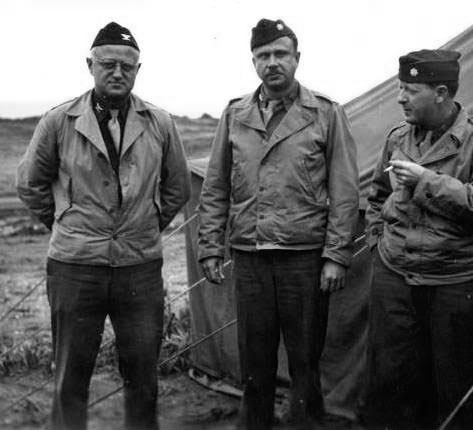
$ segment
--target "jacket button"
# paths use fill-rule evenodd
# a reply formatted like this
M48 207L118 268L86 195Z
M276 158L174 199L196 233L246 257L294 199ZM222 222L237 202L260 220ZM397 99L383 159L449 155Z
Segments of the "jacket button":
M109 186L110 182L106 180L105 181L104 179L103 184L105 187Z
M104 154L103 153L99 153L98 156L99 159L101 159L105 160L106 158Z
M428 199L432 198L432 194L430 192L426 192L425 195L427 199L428 197Z
M406 252L411 253L413 252L413 248L409 247L407 247L406 250Z
M118 239L118 235L117 234L113 234L112 236L112 240L117 240Z

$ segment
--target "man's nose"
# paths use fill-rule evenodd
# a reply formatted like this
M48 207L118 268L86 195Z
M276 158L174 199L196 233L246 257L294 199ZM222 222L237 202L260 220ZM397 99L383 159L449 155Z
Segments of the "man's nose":
M268 65L270 67L274 67L278 65L278 61L276 56L275 55L271 55L269 56Z
M113 71L113 76L116 77L122 77L123 73L122 72L121 65L120 63L116 63L114 68Z
M399 90L398 96L397 97L397 101L399 104L403 104L407 102L407 100L406 95L404 90Z

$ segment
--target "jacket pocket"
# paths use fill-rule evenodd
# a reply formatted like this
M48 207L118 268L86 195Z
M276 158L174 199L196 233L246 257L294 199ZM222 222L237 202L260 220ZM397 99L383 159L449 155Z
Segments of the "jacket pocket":
M64 175L58 179L59 182L56 187L54 195L55 203L55 212L54 216L57 223L63 218L66 213L72 206L72 178L68 175Z
M153 202L155 207L156 213L157 219L158 217L158 222L160 221L162 212L161 200L160 189L160 179L159 177L156 181L153 196Z
M314 200L316 204L321 205L327 205L327 198L326 187L322 185L325 180L323 170L323 159L318 157L311 161L309 167L309 161L305 158L300 158L300 168L303 179L309 192L311 196Z

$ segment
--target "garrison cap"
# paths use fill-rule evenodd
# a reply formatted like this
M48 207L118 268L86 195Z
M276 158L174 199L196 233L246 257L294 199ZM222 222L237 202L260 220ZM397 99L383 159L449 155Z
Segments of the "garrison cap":
M460 68L458 60L461 55L459 52L451 50L442 50L423 50L412 52L399 58L399 79L404 82L413 83L445 82L454 81L458 81Z
M274 21L267 19L261 19L257 24L252 30L251 45L251 50L269 43L277 39L285 36L289 37L297 42L297 38L295 34L282 20L278 20Z
M92 44L91 49L97 46L106 45L122 45L129 46L139 51L137 43L130 31L126 28L114 22L111 22L99 31L93 43Z

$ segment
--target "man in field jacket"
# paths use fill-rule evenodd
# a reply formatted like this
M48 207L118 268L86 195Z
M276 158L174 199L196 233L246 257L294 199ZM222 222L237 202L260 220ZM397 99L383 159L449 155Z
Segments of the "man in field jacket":
M350 264L353 230L358 210L358 178L355 146L343 109L327 97L303 87L293 77L299 61L296 36L283 22L262 19L253 30L251 46L255 68L263 83L256 92L230 102L222 115L215 138L200 203L199 255L205 275L212 282L220 283L227 227L232 251L237 295L238 331L240 358L245 388L239 423L240 427L260 430L272 427L277 356L280 329L284 336L293 388L289 421L305 426L324 412L318 370L318 362L324 341L326 326L328 297L326 293L343 287L346 267Z
M52 231L48 254L47 285L51 314L55 367L55 391L52 416L52 429L84 429L86 425L88 386L101 340L105 316L109 315L115 331L121 373L124 379L126 422L127 429L157 429L156 398L157 394L156 365L161 338L163 313L162 256L161 233L188 199L190 183L183 147L174 123L169 114L130 93L140 65L138 47L129 30L111 22L99 32L93 44L88 64L95 81L95 88L79 97L47 112L40 121L18 169L18 193L30 210Z
M451 412L473 382L473 186L473 119L454 99L458 86L459 65L457 52L423 50L400 57L400 87L398 101L402 106L406 120L390 132L375 172L367 211L368 241L373 249L373 279L370 309L369 364L369 412L373 423L394 428L434 428ZM473 407L466 405L451 428L468 429L473 421Z

